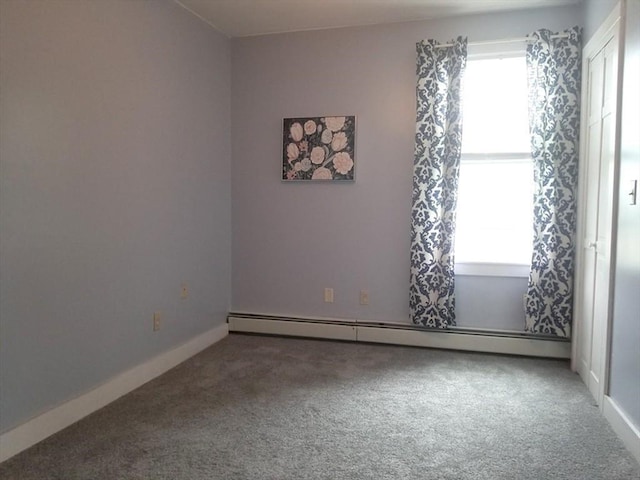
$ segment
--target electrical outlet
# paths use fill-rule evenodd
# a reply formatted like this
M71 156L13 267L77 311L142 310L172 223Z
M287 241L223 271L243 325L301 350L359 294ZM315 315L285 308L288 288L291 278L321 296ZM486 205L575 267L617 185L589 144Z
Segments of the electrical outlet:
M188 289L188 285L185 283L184 282L181 286L181 295L180 293L181 299L187 299L189 295Z
M324 291L324 302L327 303L333 303L334 301L334 292L333 288L325 288Z
M360 305L368 305L369 303L369 292L366 290L361 290L360 292L359 299Z
M157 331L160 330L161 324L161 312L154 312L153 317L153 331Z

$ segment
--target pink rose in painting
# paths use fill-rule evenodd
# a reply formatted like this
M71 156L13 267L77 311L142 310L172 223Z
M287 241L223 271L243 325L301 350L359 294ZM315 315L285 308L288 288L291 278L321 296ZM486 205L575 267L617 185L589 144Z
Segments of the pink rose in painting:
M330 170L324 167L319 167L313 172L312 179L315 180L330 180L332 179L332 175Z
M333 163L337 172L343 175L345 175L353 169L354 163L350 156L348 152L341 152L336 154L333 160Z
M323 131L321 136L321 140L323 143L327 144L331 143L333 136L331 130L327 129Z
M287 157L290 164L293 160L297 159L300 153L298 148L296 144L292 143L289 143L287 147Z
M328 129L329 129L334 132L341 130L344 126L345 122L345 118L346 117L343 116L339 117L326 117L325 119L325 123Z
M318 146L317 146L312 149L310 157L312 163L317 165L322 163L324 161L325 157L325 151L322 147Z
M291 139L292 137L294 142L298 142L303 139L302 138L303 133L302 132L302 125L301 125L297 122L296 122L289 128L289 132L291 132Z
M293 124L292 124L290 128L290 132L291 136L292 139L297 142L301 140L303 136L303 128L301 124L297 122Z
M335 133L331 142L331 146L334 151L338 151L342 150L346 147L348 142L347 139L346 134L343 132L337 132L339 133Z
M308 120L304 125L304 131L307 135L311 135L315 133L317 128L317 127L316 123L312 120Z
M296 162L293 166L294 170L297 172L301 171L302 170L302 166L301 162Z

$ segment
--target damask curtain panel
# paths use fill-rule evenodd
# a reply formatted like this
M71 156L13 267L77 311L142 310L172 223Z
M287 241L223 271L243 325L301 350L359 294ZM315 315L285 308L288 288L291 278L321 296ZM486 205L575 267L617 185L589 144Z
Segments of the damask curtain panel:
M529 82L529 107L531 142L535 184L534 205L534 237L532 261L525 301L525 331L569 338L571 333L576 215L576 199L578 176L578 158L581 56L581 29L577 27L557 35L545 29L533 33L527 46L526 56Z
M460 161L462 128L461 95L461 79L466 64L467 50L467 39L461 37L444 46L430 39L417 43L417 113L413 178L411 237L410 312L413 323L432 328L446 328L455 324L454 271L454 257L453 246L459 165Z

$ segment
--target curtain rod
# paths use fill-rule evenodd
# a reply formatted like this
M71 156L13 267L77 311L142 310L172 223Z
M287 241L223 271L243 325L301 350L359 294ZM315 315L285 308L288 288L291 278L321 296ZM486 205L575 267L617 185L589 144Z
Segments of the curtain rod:
M519 38L514 38L498 40L487 41L473 42L468 42L468 46L473 46L488 45L508 43L514 43L527 42L532 41L532 37L523 37ZM567 38L570 36L567 34L554 34L556 35L551 35L551 39ZM433 47L436 48L444 48L454 46L454 44L440 44Z

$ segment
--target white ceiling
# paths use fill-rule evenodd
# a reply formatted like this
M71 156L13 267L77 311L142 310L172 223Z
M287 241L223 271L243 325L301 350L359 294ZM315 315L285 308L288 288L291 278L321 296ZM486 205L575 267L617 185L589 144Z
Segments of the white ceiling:
M456 15L558 6L578 3L583 0L173 0L204 20L229 37L238 37L287 32L364 25L391 23L429 19Z

